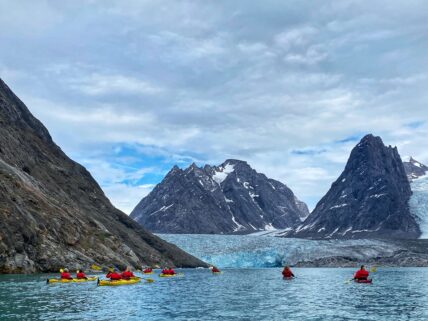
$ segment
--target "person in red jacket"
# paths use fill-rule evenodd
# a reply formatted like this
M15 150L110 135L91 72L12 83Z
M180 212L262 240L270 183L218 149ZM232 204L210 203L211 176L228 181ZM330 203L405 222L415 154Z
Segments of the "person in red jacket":
M211 273L220 273L221 272L218 268L214 266L211 271L213 272Z
M121 276L123 279L127 279L128 280L135 276L134 275L130 268L131 267L127 267L125 271L122 272Z
M169 268L164 268L161 273L167 275L173 275L177 273L173 270L174 269L167 267Z
M171 267L170 269L169 267L168 272L167 274L171 275L175 275L176 273Z
M79 279L87 279L87 278L83 270L81 269L79 270L77 270L76 274L76 278Z
M290 278L295 277L295 276L289 267L290 266L285 266L282 272L283 278Z
M65 269L61 272L61 279L66 279L70 280L73 279L69 272L69 271L67 268Z
M122 279L121 274L119 274L117 269L112 270L114 271L109 271L106 276L106 278L110 278L110 280L120 280Z
M361 265L360 269L354 274L354 279L357 280L367 280L369 275L369 272L366 270L365 269L364 265Z
M152 268L148 267L149 268L145 268L143 271L143 273L152 273L153 272Z

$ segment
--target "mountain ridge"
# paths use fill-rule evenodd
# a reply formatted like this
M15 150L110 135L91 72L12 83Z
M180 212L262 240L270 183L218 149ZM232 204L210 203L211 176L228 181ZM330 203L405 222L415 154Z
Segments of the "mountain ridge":
M291 227L301 222L300 217L305 216L309 213L305 204L297 199L294 194L287 186L260 173L251 168L247 162L234 159L228 159L219 166L213 166L207 165L200 167L193 163L187 168L183 170L175 166L170 170L161 183L156 186L150 194L143 198L131 213L131 217L146 226L151 230L158 233L198 233L211 234L248 233L263 229L269 229Z
M79 268L95 263L99 265L119 266L130 265L138 268L142 264L152 265L156 264L189 267L206 266L206 264L172 245L151 234L112 205L96 182L85 168L67 157L64 153L53 141L48 131L39 120L34 117L25 105L0 78L0 273L24 273L58 271L59 267Z

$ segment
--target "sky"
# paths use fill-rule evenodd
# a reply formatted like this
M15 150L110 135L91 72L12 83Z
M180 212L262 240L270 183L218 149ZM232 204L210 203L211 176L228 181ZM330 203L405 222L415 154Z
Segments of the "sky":
M131 0L109 1L26 1L0 0L0 76L46 126L56 142L70 157L84 165L94 176L114 205L127 213L160 181L174 164L184 168L192 163L217 165L229 158L246 160L254 169L288 185L312 209L343 169L352 147L368 132L381 136L386 145L397 146L401 155L410 155L428 165L428 2L424 1L238 1L143 1Z

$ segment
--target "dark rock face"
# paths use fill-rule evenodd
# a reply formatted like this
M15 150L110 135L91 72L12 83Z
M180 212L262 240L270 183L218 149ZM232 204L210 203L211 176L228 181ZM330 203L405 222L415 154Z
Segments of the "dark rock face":
M410 213L408 203L411 193L410 186L400 157L396 148L386 147L380 138L372 135L366 135L352 151L344 171L332 185L329 191L319 202L314 210L303 223L292 233L287 236L310 238L416 238L420 236L421 232L414 216Z
M246 162L237 160L227 160L219 167L206 165L202 169L193 164L187 170L182 170L175 166L166 176L162 182L155 187L153 191L138 204L130 216L151 231L159 233L193 233L198 234L247 233L259 230L291 228L301 223L301 218L309 214L306 204L298 200L287 186L255 171Z
M428 166L425 165L410 157L409 161L404 161L403 163L406 174L409 180L410 181L411 181L425 175L428 171Z
M61 267L78 268L94 263L105 266L115 265L119 266L130 265L135 266L159 264L188 267L205 266L204 263L146 231L126 215L112 206L98 185L85 168L68 158L52 140L47 130L37 119L33 117L27 108L10 90L0 78L0 273L20 273L56 271Z

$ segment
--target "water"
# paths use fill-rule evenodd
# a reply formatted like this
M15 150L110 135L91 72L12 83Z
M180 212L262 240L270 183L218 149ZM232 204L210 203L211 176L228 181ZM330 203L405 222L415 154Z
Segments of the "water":
M318 269L304 268L294 269L297 279L288 282L281 279L279 267L267 269L226 269L222 275L214 276L207 270L182 270L186 274L181 278L161 279L154 275L155 282L116 287L97 287L95 283L69 284L55 284L47 285L44 281L48 275L20 276L0 276L0 320L5 321L19 320L139 320L179 320L297 320L301 321L340 320L372 320L376 321L389 320L399 321L404 320L428 320L428 268L397 268L379 269L373 275L374 281L372 285L349 283L343 282L351 277L353 269Z
M245 268L270 267L279 267L286 264L291 265L304 261L311 261L322 258L335 257L339 255L355 259L361 262L366 262L370 258L391 255L400 248L384 241L370 240L321 240L321 241L298 239L282 238L267 236L237 235L226 235L162 234L158 236L168 241L175 244L189 253L211 264L222 267Z
M409 202L411 212L419 218L419 223L422 233L421 238L428 239L428 174L415 180L411 183L412 193L413 191L411 198Z

